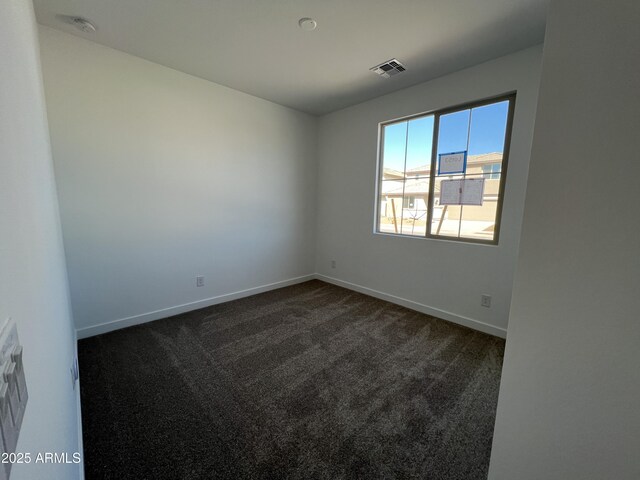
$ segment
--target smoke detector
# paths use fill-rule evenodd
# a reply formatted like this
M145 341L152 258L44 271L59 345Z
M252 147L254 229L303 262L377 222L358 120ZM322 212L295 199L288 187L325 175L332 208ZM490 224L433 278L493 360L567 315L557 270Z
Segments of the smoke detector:
M313 19L311 18L305 17L300 19L298 23L300 28L306 31L311 31L315 30L317 26L317 22Z
M84 33L95 33L96 29L95 25L87 19L79 16L57 15L58 20L73 26L78 30Z
M370 70L385 78L388 78L397 74L405 71L406 69L398 60L394 58L371 68Z

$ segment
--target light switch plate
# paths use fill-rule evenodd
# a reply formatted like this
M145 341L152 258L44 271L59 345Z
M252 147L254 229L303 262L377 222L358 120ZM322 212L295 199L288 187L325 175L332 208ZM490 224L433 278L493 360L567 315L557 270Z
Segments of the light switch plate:
M14 453L18 438L28 399L28 395L23 362L23 351L18 339L17 325L12 319L8 319L0 330L0 426L1 436L0 436L2 451L8 453ZM3 471L5 478L9 478L11 467L10 462L0 467ZM0 474L0 480L4 478Z
M77 357L74 357L70 370L73 388L75 390L76 385L79 378L79 372L78 361Z

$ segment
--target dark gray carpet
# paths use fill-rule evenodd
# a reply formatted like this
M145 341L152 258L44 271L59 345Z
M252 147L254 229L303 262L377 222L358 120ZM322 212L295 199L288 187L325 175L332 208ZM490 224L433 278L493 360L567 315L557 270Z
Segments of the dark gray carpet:
M80 341L79 346L86 479L97 479L425 479L486 479L504 346L503 340L316 280L297 285Z

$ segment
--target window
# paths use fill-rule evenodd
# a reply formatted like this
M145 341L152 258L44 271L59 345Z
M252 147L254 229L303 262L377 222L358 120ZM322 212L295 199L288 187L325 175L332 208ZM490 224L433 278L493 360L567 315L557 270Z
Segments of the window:
M482 170L484 174L484 179L499 179L500 177L501 163L493 163L486 165L482 165Z
M507 166L515 93L504 96L381 124L376 225L376 232L418 237L438 238L481 243L497 244Z
M415 197L413 196L404 196L403 199L403 208L408 209L413 209L415 206Z

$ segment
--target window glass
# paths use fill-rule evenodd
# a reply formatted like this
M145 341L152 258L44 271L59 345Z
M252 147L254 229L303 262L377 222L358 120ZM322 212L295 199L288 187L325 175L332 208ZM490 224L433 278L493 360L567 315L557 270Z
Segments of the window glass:
M491 163L493 164L482 165L482 170L485 179L500 179L501 163Z
M432 114L407 121L398 122L385 126L383 131L384 143L382 150L381 180L379 189L378 218L378 232L418 236L425 236L426 230L429 195L429 178L431 166L434 120Z
M469 140L469 155L479 155L493 153L502 153L504 146L505 134L506 130L509 104L508 100L475 108L472 109Z
M440 154L453 152L466 151L468 144L469 125L470 117L470 110L464 110L440 116L440 120L438 140L438 147L437 152Z
M426 116L411 120L408 124L407 155L406 168L407 175L420 176L428 176L431 164L432 149L434 120L434 116Z
M454 238L470 241L496 243L498 238L498 226L504 188L505 147L515 94L492 102L480 102L456 109L450 109L382 125L378 210L376 232L428 237ZM429 191L432 184L435 191Z

